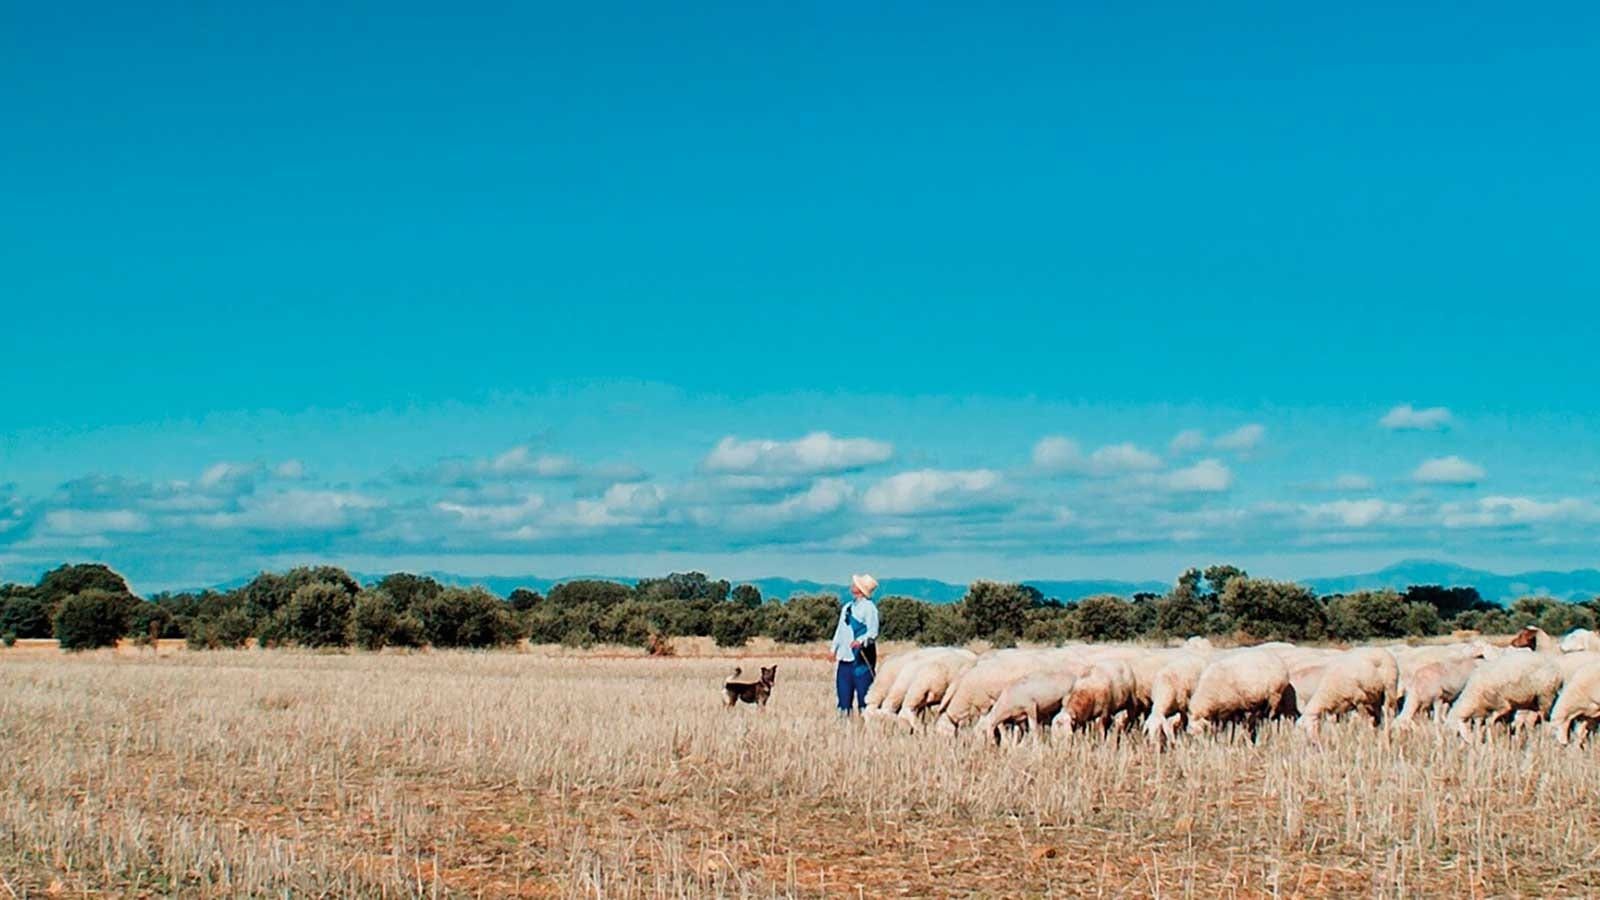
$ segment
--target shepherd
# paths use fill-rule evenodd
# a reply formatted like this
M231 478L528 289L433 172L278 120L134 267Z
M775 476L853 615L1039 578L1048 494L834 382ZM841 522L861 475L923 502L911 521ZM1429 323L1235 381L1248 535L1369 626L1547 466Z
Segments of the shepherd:
M837 662L836 683L838 710L841 716L849 716L853 709L864 709L867 694L874 679L877 659L876 644L879 632L879 612L871 598L879 583L869 573L851 576L850 599L843 603L838 623L831 644L831 650Z

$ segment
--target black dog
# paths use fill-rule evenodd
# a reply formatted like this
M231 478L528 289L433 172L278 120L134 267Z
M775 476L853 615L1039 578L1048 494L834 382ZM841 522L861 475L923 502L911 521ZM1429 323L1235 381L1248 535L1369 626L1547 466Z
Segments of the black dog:
M724 705L731 708L739 702L752 703L764 708L770 697L774 685L777 666L761 667L759 678L752 678L742 674L742 669L736 667L733 673L724 683Z

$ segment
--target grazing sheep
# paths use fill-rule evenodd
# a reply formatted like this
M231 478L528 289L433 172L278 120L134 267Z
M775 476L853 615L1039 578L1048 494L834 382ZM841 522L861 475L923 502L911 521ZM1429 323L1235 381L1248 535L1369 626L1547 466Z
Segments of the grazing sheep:
M1392 724L1397 727L1412 724L1420 712L1427 709L1432 718L1438 719L1453 701L1459 696L1473 673L1483 662L1482 656L1457 656L1453 658L1429 662L1414 670L1405 692L1404 704Z
M989 710L1005 687L1034 672L1046 670L1052 657L1044 651L1009 649L983 655L947 689L937 711L936 728L940 734L954 734Z
M864 716L880 715L886 712L892 714L897 711L910 679L920 663L948 648L933 647L923 648L883 660L879 664L873 683L869 689L863 707Z
M1570 653L1583 651L1600 652L1600 636L1588 629L1580 628L1568 633L1560 642L1559 647L1563 652Z
M1080 673L1088 673L1088 667L1084 666L1076 671L1066 666L1051 672L1035 672L1013 683L1002 690L991 709L978 719L976 726L978 733L990 736L998 743L1004 726L1025 723L1032 735L1037 736L1040 728L1058 717Z
M964 649L956 649L925 660L919 665L899 707L898 719L914 732L920 727L923 714L939 705L952 684L977 662L977 655Z
M1146 736L1157 745L1174 740L1176 729L1185 724L1191 696L1208 660L1198 653L1181 652L1167 658L1166 664L1156 676L1151 689L1151 707L1145 723Z
M1127 720L1134 716L1136 684L1132 668L1125 660L1109 659L1093 663L1085 673L1076 678L1052 727L1055 734L1068 734L1075 728L1086 728L1099 724L1103 733L1109 731L1118 719Z
M1564 685L1550 713L1550 727L1559 743L1565 745L1569 743L1573 724L1576 720L1587 726L1600 719L1600 661L1594 661L1579 668L1566 678Z
M1299 725L1314 739L1318 736L1321 722L1325 717L1336 717L1350 711L1366 712L1377 726L1385 712L1393 714L1399 698L1399 668L1393 656L1386 648L1362 647L1343 652L1327 662L1315 692L1300 705Z
M1188 730L1190 734L1203 734L1221 724L1238 723L1254 729L1261 719L1282 715L1287 700L1291 700L1292 689L1288 668L1278 653L1270 649L1252 648L1222 655L1212 660L1202 672L1190 699Z
M1449 710L1447 721L1454 724L1462 740L1473 741L1473 727L1476 723L1501 721L1525 712L1541 718L1548 713L1561 686L1563 673L1547 652L1520 652L1505 654L1478 667L1472 674Z
M1590 664L1600 661L1600 653L1585 651L1579 651L1550 657L1562 674L1563 684L1577 672Z

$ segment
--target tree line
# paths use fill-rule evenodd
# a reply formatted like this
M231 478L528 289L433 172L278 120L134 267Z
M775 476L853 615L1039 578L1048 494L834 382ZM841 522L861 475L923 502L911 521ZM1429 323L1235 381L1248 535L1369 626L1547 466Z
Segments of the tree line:
M710 636L720 646L739 647L758 635L794 645L828 639L835 628L841 598L830 594L803 594L783 599L763 597L757 588L690 572L640 580L636 585L582 579L556 584L546 595L521 587L502 598L480 587L447 586L428 576L396 572L365 585L337 566L306 566L279 573L265 572L229 591L165 592L141 599L121 576L103 564L67 564L47 572L34 585L0 584L0 638L8 647L20 638L56 638L68 651L111 645L126 637L140 643L179 637L194 649L289 646L377 650L387 647L497 647L525 640L578 647L609 643L663 649L669 637ZM1102 595L1062 603L1027 584L978 581L956 603L936 604L898 595L879 599L882 639L946 645L981 639L1003 646L1020 641L1054 643L1070 640L1157 640L1201 635L1239 640L1345 641L1428 636L1460 630L1507 634L1530 624L1556 635L1600 622L1600 598L1576 602L1529 596L1506 606L1485 602L1474 588L1427 585L1322 596L1297 583L1256 578L1232 565L1186 570L1166 594Z

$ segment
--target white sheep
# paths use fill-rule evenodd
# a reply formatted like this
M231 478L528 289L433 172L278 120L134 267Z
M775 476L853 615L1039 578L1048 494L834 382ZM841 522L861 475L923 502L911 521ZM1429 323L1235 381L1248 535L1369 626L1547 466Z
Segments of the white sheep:
M1034 672L1013 683L1002 690L991 709L978 719L976 727L979 734L990 736L998 743L1004 726L1026 723L1031 736L1038 737L1042 726L1050 724L1060 713L1080 673L1087 673L1090 669L1085 665L1075 670L1069 667L1059 667L1050 672Z
M1109 732L1115 722L1129 720L1136 713L1136 680L1131 666L1122 659L1104 659L1094 663L1073 682L1060 712L1052 726L1053 734L1064 735L1076 728L1088 728L1098 724L1103 732Z
M964 649L957 649L924 660L918 667L906 691L898 713L899 720L913 732L920 729L923 714L939 705L950 688L977 660L977 655Z
M1044 651L1009 649L989 653L981 657L949 686L937 710L936 729L941 734L954 734L988 711L1005 687L1032 673L1047 670L1050 658Z
M1583 651L1600 652L1600 636L1588 629L1579 628L1570 632L1561 640L1559 645L1561 650L1568 653Z
M1501 721L1510 718L1543 717L1550 709L1561 686L1563 674L1549 652L1511 652L1486 662L1475 670L1450 708L1446 721L1453 723L1463 740L1473 741L1473 727L1476 723Z
M1600 661L1594 661L1579 668L1566 678L1564 685L1550 713L1550 727L1559 743L1564 745L1569 743L1574 722L1578 721L1588 725L1600 719Z
M1191 734L1202 734L1221 724L1238 723L1254 729L1261 719L1283 715L1286 696L1292 691L1288 669L1280 655L1272 649L1251 648L1222 655L1210 661L1202 672L1190 699L1188 730Z
M918 663L946 648L922 648L903 654L899 654L880 661L873 682L864 698L863 711L864 716L880 715L886 712L890 714L898 710L900 700ZM892 695L896 698L893 702L893 709L886 709Z
M1200 677L1208 662L1207 658L1198 653L1183 651L1168 657L1164 666L1155 676L1151 690L1151 707L1144 726L1148 738L1157 745L1173 740L1177 728L1183 725L1188 714L1190 698Z
M1414 722L1418 714L1425 710L1436 720L1460 694L1473 673L1483 662L1484 656L1459 656L1428 662L1413 671L1409 684L1405 689L1405 699L1400 712L1392 722L1393 726L1405 726Z
M1351 711L1360 711L1368 714L1377 726L1385 712L1393 714L1399 699L1399 668L1391 652L1380 647L1360 647L1339 654L1327 662L1314 693L1303 702L1298 703L1300 711L1299 725L1314 739L1318 736L1321 722L1326 717L1335 717Z

